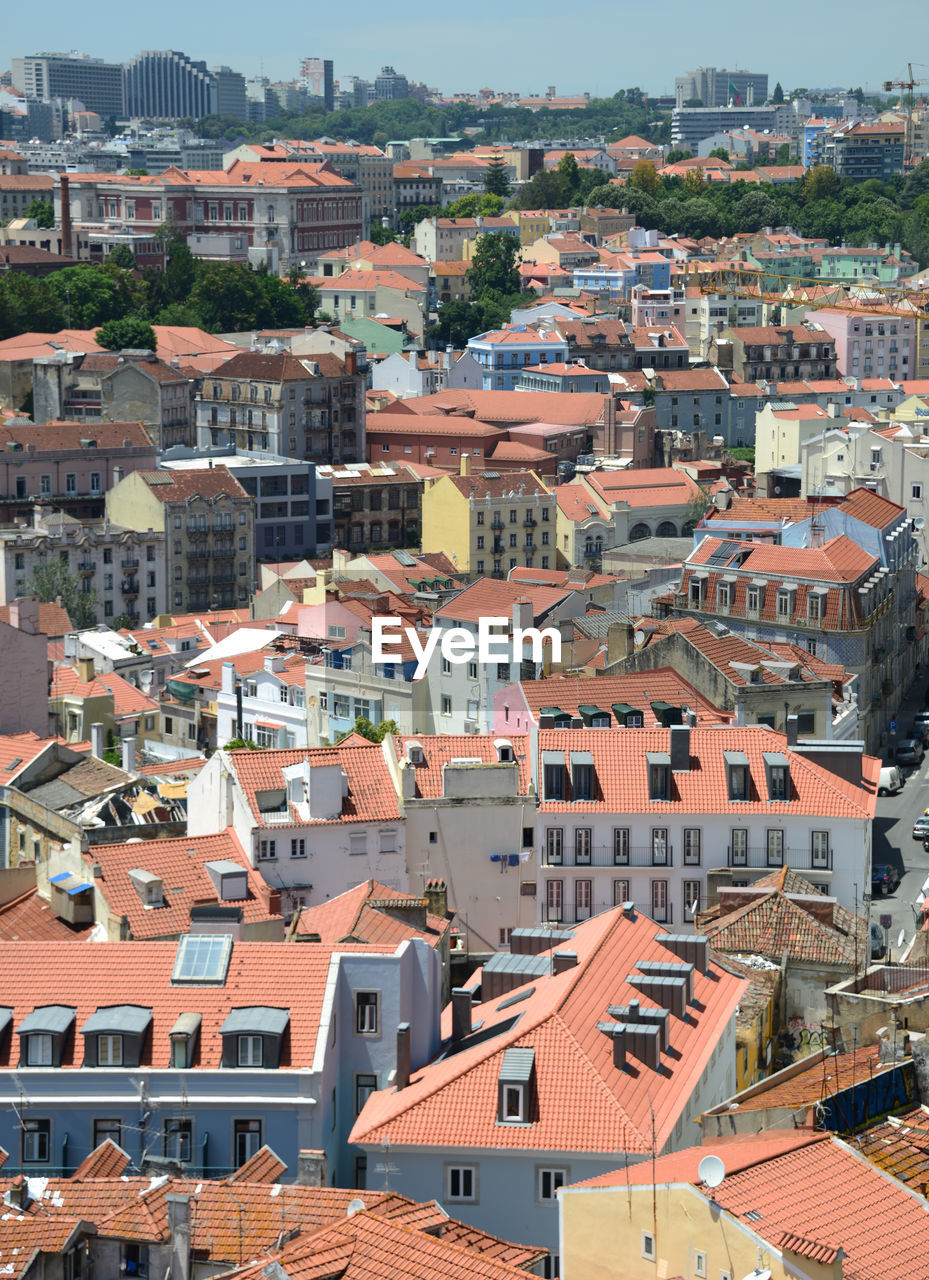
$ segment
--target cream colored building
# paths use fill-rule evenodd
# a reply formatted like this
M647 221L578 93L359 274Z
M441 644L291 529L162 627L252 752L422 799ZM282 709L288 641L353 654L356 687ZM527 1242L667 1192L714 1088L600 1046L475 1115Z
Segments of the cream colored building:
M517 567L555 567L556 504L554 496L533 471L518 472L469 474L443 476L424 488L422 546L424 552L445 552L462 573L500 577Z
M254 501L227 469L218 467L195 470L135 472L125 477L105 495L108 518L125 528L164 533L168 608L176 613L246 605L254 589L255 565Z

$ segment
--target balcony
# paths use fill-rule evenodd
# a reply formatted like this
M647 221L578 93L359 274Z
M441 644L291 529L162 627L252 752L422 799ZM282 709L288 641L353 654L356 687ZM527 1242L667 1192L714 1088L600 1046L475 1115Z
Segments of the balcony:
M579 854L574 849L566 849L557 854L549 850L540 851L540 864L544 869L590 867L652 867L669 868L674 866L674 849L669 845L665 851L658 852L649 846L629 846L621 855L610 846L594 846L589 853ZM698 868L701 864L698 859L693 865Z
M575 925L613 908L616 904L611 900L594 900L589 906L567 903L560 907L554 907L543 902L541 918L543 926L551 925L556 930L562 926ZM668 925L677 922L690 923L692 919L689 912L685 913L679 904L668 902L662 909L649 902L633 902L636 914L644 916L658 923ZM570 890L569 881L565 889Z
M533 527L537 525L537 520L531 515L527 515L523 522L524 526L529 527Z
M831 849L824 853L815 854L809 849L786 848L782 850L769 850L766 846L748 847L734 852L730 846L727 850L727 866L735 868L766 869L778 868L785 865L794 870L829 871L833 870L833 855Z
M235 548L231 545L222 545L220 546L215 546L213 550L213 555L214 559L230 559L235 557Z
M232 569L215 572L212 576L212 583L215 585L230 584L235 581L235 575Z
M129 597L139 596L139 583L135 580L123 580L120 585L123 595Z
M139 566L139 560L130 558L121 561L121 567L126 570L136 570Z
M208 546L197 546L189 549L187 553L187 558L192 560L209 559L212 553Z
M96 564L92 561L83 561L79 563L78 568L79 572L84 575L93 575L96 571Z
M203 539L202 538L207 538L209 530L205 527L202 528L198 526L188 523L187 528L187 533L189 538Z
M505 528L504 523L499 516L495 516L491 523L492 530L501 531Z

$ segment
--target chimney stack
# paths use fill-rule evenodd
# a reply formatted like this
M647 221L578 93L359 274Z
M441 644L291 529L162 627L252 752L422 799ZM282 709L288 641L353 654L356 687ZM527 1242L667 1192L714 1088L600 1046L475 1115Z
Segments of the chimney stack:
M471 458L469 454L462 454L460 458L460 463L459 474L462 476L471 476Z
M127 773L133 773L135 769L136 745L137 740L135 736L130 736L122 740L121 747L121 761L123 771Z
M91 740L91 754L95 757L102 760L104 755L104 726L100 723L93 723L90 728Z
M620 1070L624 1070L626 1063L625 1034L625 1028L621 1023L613 1031L612 1036L613 1058L613 1066Z
M324 1187L328 1185L328 1163L325 1151L319 1150L302 1150L298 1152L297 1185L316 1187Z
M78 659L76 664L79 678L82 682L89 683L93 681L95 673L94 660L92 657L82 657Z
M577 952L557 951L552 952L553 964L553 973L556 975L563 973L577 966L578 962Z
M60 182L60 214L62 257L73 257L73 233L70 200L69 179L67 173L63 172L59 174Z
M798 737L798 717L795 713L786 715L786 738L787 746L792 748L797 745Z
M397 1043L395 1077L395 1085L398 1091L409 1086L410 1076L411 1052L411 1028L407 1021L398 1025L397 1032Z
M452 991L452 1042L456 1043L471 1033L472 1026L472 994L470 990L455 987Z
M446 919L448 915L448 893L445 879L438 878L426 882L423 895L426 899L428 912L442 919ZM415 778L413 771L409 770L410 774Z
M188 1195L169 1193L165 1196L171 1254L169 1270L173 1280L189 1280L191 1247L190 1200Z

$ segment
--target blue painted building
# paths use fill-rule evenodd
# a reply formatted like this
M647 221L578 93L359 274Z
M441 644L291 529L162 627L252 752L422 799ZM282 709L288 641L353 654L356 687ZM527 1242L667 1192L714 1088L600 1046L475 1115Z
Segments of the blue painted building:
M481 389L486 390L515 390L524 367L566 362L568 358L568 343L542 322L538 329L520 325L512 325L502 330L488 331L477 335L468 341L467 349L482 368Z
M441 961L429 944L416 938L396 948L235 941L228 934L188 934L177 942L77 943L0 943L6 977L0 1012L0 1144L11 1154L5 1169L37 1176L70 1171L108 1136L129 1154L134 1170L179 1170L192 1176L225 1177L267 1143L295 1174L300 1150L324 1151L333 1183L347 1186L364 1172L346 1148L346 1138L369 1093L388 1084L396 1064L399 1024L410 1024L408 1053L414 1069L437 1051Z

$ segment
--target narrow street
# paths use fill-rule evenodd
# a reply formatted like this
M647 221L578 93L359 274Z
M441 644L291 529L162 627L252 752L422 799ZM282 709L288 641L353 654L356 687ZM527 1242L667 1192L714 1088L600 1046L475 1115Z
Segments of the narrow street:
M884 863L894 866L901 875L901 883L893 894L872 900L870 918L877 924L882 914L889 914L893 922L887 936L895 959L897 954L896 942L901 928L906 932L905 947L913 937L915 901L929 875L929 856L921 842L913 839L912 831L914 819L929 806L929 753L919 767L901 770L906 777L905 787L896 795L878 797L874 824L872 861L875 866ZM906 735L915 713L923 708L927 681L924 674L914 684L897 715L898 730L892 741L898 741ZM887 763L892 761L893 747L889 746L882 756Z

